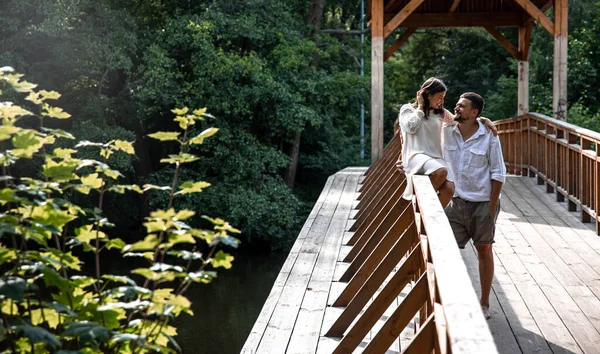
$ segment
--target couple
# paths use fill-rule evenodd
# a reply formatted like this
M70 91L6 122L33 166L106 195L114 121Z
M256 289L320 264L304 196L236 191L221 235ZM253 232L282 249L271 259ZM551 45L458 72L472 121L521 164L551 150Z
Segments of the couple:
M480 303L485 318L490 319L489 300L494 271L492 244L494 240L495 224L500 208L499 198L506 172L500 144L495 127L489 119L480 117L485 105L483 98L478 94L471 92L462 94L454 109L455 115L443 108L444 99L447 89L444 83L436 78L429 78L417 93L416 102L402 106L399 115L399 122L402 132L402 152L396 166L407 175L407 186L403 197L411 200L413 191L412 178L413 174L428 175L434 188L439 192L439 198L449 220L459 247L463 249L471 238L478 252L481 289Z

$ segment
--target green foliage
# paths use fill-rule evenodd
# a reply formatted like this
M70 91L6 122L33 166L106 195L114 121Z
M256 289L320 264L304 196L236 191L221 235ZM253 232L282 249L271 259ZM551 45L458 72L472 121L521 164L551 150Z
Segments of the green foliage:
M15 97L25 94L35 109L27 110L15 102L0 103L1 135L3 149L0 155L3 174L0 195L0 264L4 272L0 277L0 317L2 321L0 336L2 347L12 352L59 353L77 352L90 353L140 353L181 351L174 338L178 330L169 324L183 313L193 315L190 301L183 295L193 283L210 283L216 276L215 268L231 269L233 257L217 247L237 247L239 242L233 235L240 232L223 219L203 217L208 227L195 229L190 223L196 215L195 211L179 207L175 195L195 196L211 184L191 179L182 183L179 177L183 166L199 158L188 151L218 131L210 127L196 135L191 128L209 116L205 109L189 112L186 108L173 110L180 132L158 132L148 136L161 141L175 141L180 150L163 161L173 166L170 183L165 186L120 184L123 174L108 163L114 161L126 170L135 152L131 142L114 138L120 129L105 132L88 125L86 138L114 134L112 139L104 143L81 140L72 148L59 147L62 139L73 139L71 135L61 130L27 128L28 119L38 119L41 128L47 120L65 120L71 115L46 103L61 97L57 92L34 91L36 86L27 82L7 68L1 68L0 81L2 92L16 92ZM120 200L134 193L141 194L151 190L166 195L165 203L155 208L143 222L145 236L139 241L128 244L120 238L111 236L110 228L118 228L104 212L104 200L114 193ZM132 269L124 269L121 274L104 273L100 261L120 255L124 257L142 257L145 261ZM31 176L10 174L11 170L25 160L41 159L40 171ZM82 268L88 253L94 261L94 275L89 274ZM95 206L88 200L84 207L76 202L94 196ZM93 149L95 154L78 152Z

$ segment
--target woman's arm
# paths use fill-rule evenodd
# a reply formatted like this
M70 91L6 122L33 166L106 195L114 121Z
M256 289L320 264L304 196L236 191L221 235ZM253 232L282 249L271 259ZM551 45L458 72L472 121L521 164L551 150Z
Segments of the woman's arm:
M401 107L398 120L401 128L405 132L411 134L415 134L418 130L424 118L424 113L421 109L415 108L410 104L406 104Z

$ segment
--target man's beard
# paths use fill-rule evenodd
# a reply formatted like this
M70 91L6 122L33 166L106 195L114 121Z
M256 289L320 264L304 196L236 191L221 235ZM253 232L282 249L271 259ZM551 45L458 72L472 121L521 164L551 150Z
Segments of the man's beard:
M460 122L464 120L464 119L461 115L457 113L454 118L454 121Z

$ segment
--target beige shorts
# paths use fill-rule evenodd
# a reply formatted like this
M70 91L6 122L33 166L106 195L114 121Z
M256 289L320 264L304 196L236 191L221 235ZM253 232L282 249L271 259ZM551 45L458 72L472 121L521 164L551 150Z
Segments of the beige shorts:
M468 241L472 239L475 245L482 245L494 243L495 225L500 209L500 201L497 203L495 216L493 218L489 209L489 202L470 202L455 196L445 209L446 216L447 216L459 247L464 248Z

